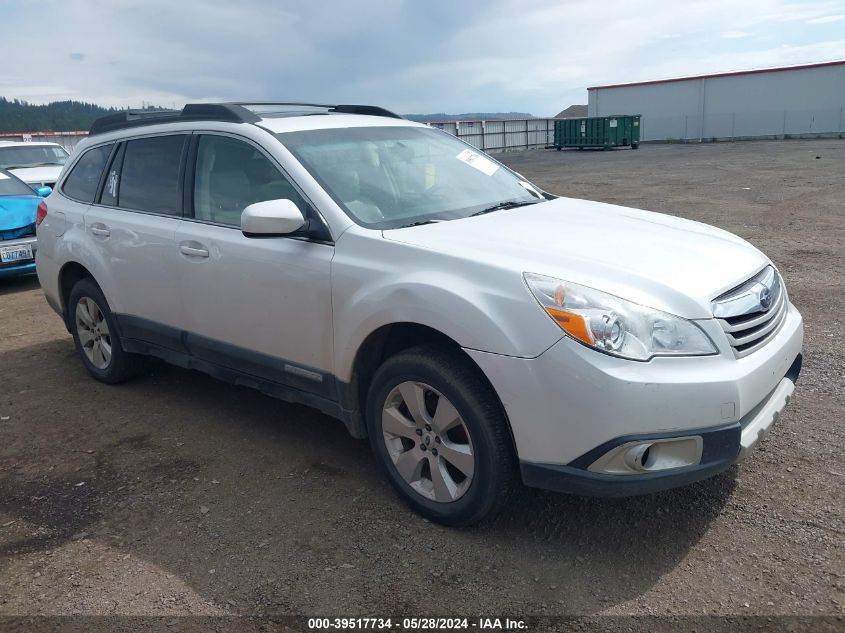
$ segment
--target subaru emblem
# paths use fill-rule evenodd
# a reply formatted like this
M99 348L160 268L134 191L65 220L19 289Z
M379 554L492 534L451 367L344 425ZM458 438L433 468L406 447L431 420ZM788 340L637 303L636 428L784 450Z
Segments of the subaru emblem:
M759 292L758 297L759 303L763 311L768 310L771 306L772 300L771 291L769 287L763 286Z

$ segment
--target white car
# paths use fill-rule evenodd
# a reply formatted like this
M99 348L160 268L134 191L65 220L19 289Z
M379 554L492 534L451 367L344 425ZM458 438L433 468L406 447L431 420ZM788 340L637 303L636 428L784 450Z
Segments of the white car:
M54 187L63 167L69 156L67 151L59 144L47 142L30 142L0 141L0 169L6 169L32 187Z
M95 122L90 137L78 146L38 219L37 271L48 302L67 324L86 369L97 379L111 383L131 377L146 354L321 410L342 420L356 438L368 436L376 457L399 494L422 515L445 524L470 524L502 509L519 484L589 495L632 495L678 486L713 475L742 458L766 434L791 396L801 363L803 324L773 263L755 247L725 231L676 217L547 194L501 164L450 135L370 106L315 106L299 104L202 104L169 113L115 115Z

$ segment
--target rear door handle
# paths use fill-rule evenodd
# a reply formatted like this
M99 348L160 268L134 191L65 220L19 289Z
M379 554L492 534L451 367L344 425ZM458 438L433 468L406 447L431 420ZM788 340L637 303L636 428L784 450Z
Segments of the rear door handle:
M89 230L92 235L100 237L110 237L110 232L109 228L105 225L100 223L95 223L89 227Z
M180 244L180 252L188 257L205 258L209 258L209 251L201 245L189 242Z

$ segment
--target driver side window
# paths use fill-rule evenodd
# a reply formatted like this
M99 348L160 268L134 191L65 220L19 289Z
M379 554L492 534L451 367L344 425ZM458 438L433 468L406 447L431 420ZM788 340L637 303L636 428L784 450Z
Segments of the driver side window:
M288 199L293 201L304 214L306 210L305 202L288 180L264 154L248 143L227 136L202 135L198 143L194 184L194 218L200 220L239 228L242 210L253 203L276 199Z

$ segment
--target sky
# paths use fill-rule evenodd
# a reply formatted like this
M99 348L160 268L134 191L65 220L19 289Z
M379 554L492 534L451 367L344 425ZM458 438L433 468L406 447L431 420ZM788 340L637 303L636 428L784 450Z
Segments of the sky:
M290 2L279 0L0 0L0 96L40 103L68 98L127 108L149 103L176 108L189 101L277 100L376 104L401 113L525 112L549 117L573 103L587 103L587 86L725 71L845 59L845 0L713 0L699 1L617 0L530 1L500 0L367 0Z

